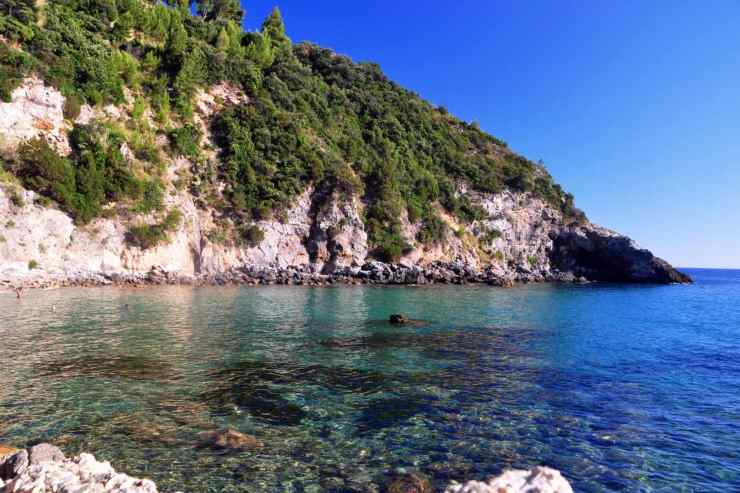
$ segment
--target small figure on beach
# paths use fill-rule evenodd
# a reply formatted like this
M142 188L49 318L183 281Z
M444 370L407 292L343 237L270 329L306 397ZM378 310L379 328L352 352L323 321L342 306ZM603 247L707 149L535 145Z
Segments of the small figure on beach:
M16 295L16 298L19 299L21 298L23 291L23 287L21 286L19 287L12 287Z

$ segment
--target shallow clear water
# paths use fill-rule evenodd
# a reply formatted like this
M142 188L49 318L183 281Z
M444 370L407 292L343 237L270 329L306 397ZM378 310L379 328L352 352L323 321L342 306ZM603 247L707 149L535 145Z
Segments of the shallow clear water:
M28 293L22 300L0 294L0 442L24 445L42 440L57 443L67 452L89 451L127 473L154 478L163 491L366 491L371 483L381 485L389 472L400 469L423 471L442 487L449 479L482 478L506 468L544 464L560 469L579 491L731 491L740 489L740 271L689 271L698 280L694 286L537 285L506 289L483 287L202 288L76 289ZM219 453L199 446L199 432L230 427L260 438L266 446L258 451ZM383 322L395 311L429 322L425 325L397 328Z

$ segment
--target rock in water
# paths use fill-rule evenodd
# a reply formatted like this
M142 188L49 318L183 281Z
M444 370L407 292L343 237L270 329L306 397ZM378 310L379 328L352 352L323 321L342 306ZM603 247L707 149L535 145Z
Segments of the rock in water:
M28 457L28 453L24 450L20 450L9 447L0 446L0 480L8 480L17 476L23 473L27 467L29 462Z
M430 481L425 476L415 473L410 473L408 474L398 475L391 480L386 490L387 493L432 493L433 491Z
M224 450L232 450L255 449L261 448L265 445L256 438L231 429L223 431L206 432L201 435L201 446Z
M29 464L33 465L45 462L60 462L66 459L62 451L57 447L53 445L44 443L33 446L29 450Z
M401 325L409 323L410 319L404 315L400 314L392 314L389 319L389 322L392 324Z
M507 470L501 475L486 482L470 481L463 484L453 483L446 489L444 493L534 493L573 493L571 486L559 471L545 467L537 467L530 470Z

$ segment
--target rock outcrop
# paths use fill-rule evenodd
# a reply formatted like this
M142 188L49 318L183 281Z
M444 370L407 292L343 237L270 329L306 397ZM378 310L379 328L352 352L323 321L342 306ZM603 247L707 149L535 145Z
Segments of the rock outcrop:
M32 447L29 451L21 450L11 455L0 457L0 493L41 493L72 492L109 493L157 493L157 486L151 480L134 478L125 474L117 473L108 462L98 462L93 455L83 453L73 459L67 459L59 449L51 445L43 444Z
M444 493L573 493L571 486L559 471L544 467L537 467L530 470L508 470L501 475L486 482L470 481L463 484L451 484Z
M506 287L515 282L546 282L606 281L663 283L690 282L689 278L624 236L584 221L571 226L559 211L533 194L506 190L498 194L474 192L461 183L458 192L487 216L471 223L462 223L439 208L439 216L447 223L448 235L434 244L423 244L416 239L422 224L402 217L403 235L409 247L396 265L386 264L373 260L363 217L366 204L360 196L347 196L307 186L281 217L257 222L262 238L252 246L217 240L222 226L215 211L200 203L186 190L173 186L179 174L193 165L181 155L168 164L165 208L179 210L183 218L178 230L170 234L168 242L147 250L131 245L126 236L131 219L126 213L98 219L83 227L75 225L70 217L12 181L0 184L0 284L36 286L126 283L254 283L317 284L349 282L405 284L482 282ZM21 142L41 135L63 153L68 151L67 133L71 124L63 119L64 96L38 79L28 79L12 93L11 103L0 103L0 135L4 152L13 152ZM209 119L223 103L245 104L249 101L237 88L221 84L198 96L195 119L207 133ZM114 107L99 109L84 107L78 120L95 118L125 121L126 110ZM134 159L128 150L122 154Z

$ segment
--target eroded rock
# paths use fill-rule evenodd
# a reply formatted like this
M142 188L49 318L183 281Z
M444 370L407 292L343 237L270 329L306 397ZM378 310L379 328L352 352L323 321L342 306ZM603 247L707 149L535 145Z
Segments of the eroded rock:
M454 483L447 487L444 493L569 493L573 493L571 486L559 471L545 467L536 467L530 470L509 470L500 475L486 482L476 481L469 481L462 484Z

